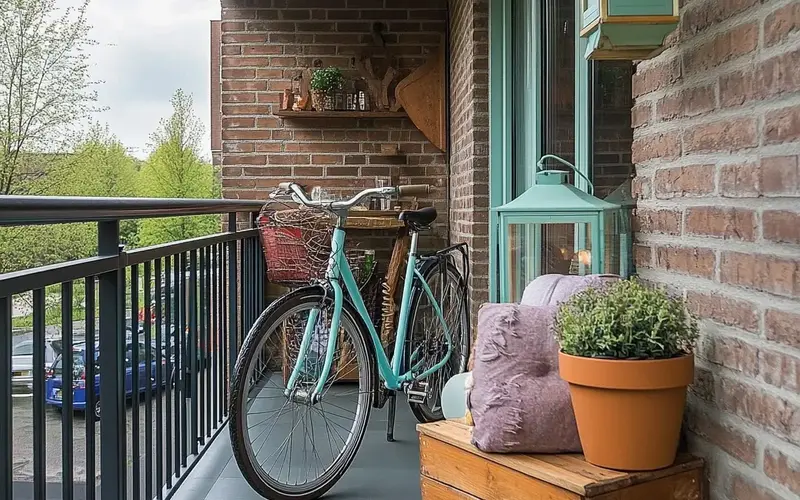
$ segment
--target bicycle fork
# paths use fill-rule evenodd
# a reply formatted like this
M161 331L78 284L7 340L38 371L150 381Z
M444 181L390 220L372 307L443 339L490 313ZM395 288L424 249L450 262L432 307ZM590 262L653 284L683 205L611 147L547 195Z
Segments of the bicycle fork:
M331 256L326 274L329 284L333 290L334 305L330 328L327 333L326 350L322 369L312 391L297 387L298 380L305 370L309 353L315 339L319 345L322 332L317 323L320 318L321 308L314 308L310 311L297 357L285 391L284 395L300 402L308 402L315 404L320 401L326 382L329 378L338 341L343 303L343 292L339 279L341 275L340 261L343 257L343 232L340 238L335 231L331 244ZM322 303L327 302L324 297Z

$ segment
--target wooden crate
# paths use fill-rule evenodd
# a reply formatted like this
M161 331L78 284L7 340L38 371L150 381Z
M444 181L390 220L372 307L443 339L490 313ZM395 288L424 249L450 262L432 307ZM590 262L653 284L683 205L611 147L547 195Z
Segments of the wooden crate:
M422 499L427 500L616 500L704 500L703 475L703 460L689 456L681 456L673 467L653 472L627 473L599 468L584 461L581 455L545 455L491 454L483 453L471 444L471 427L457 421L446 421L419 425Z

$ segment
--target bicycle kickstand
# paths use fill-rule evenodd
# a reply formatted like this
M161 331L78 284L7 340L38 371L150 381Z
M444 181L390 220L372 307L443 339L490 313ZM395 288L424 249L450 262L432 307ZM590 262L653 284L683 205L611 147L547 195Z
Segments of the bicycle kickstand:
M395 418L396 410L396 403L397 395L396 391L391 391L389 397L389 401L387 431L387 442L395 442L394 435Z

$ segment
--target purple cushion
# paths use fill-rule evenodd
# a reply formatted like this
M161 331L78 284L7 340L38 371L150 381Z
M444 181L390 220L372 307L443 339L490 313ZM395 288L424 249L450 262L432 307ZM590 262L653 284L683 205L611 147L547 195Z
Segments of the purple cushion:
M559 377L557 358L558 348L552 331L557 306L532 307L514 304L484 304L479 313L475 363L473 371L474 385L468 397L468 403L474 423L473 443L484 452L562 453L579 452L581 448L567 384Z
M600 287L606 284L620 279L619 275L600 274L582 276L550 274L538 277L526 287L520 302L522 305L533 306L557 305L567 300L573 295L589 287Z
M478 314L478 332L473 359L473 385L468 398L468 407L474 422L473 443L484 452L557 453L580 452L581 448L568 386L558 375L558 348L553 328L558 306L573 295L589 287L599 287L620 278L613 275L572 276L551 274L539 277L526 287L520 304L484 304Z

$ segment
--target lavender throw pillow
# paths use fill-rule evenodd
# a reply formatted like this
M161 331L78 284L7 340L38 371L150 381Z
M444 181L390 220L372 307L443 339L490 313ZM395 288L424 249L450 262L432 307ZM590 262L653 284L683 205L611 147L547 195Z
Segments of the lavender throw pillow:
M479 313L477 340L473 373L473 387L468 397L468 404L474 423L473 442L481 451L508 453L557 453L580 452L581 448L568 387L558 374L558 347L554 337L553 327L557 306L541 306L535 307L513 304L484 304Z

